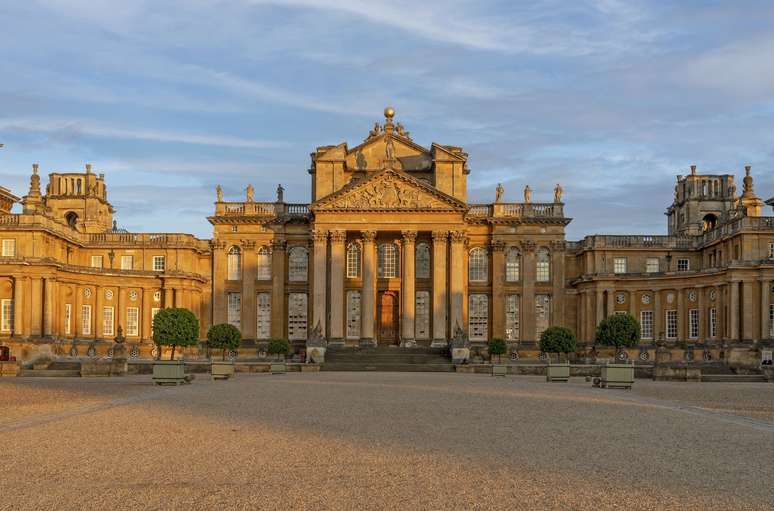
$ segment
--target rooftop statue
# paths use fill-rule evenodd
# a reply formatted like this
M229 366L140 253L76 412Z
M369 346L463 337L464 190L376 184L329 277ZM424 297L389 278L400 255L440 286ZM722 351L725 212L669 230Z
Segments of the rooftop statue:
M496 203L500 203L503 195L504 193L504 188L501 183L498 183L496 190L496 197L495 201Z
M527 203L531 203L532 201L532 190L529 185L527 185L524 190L524 202Z
M216 188L216 198L217 202L222 202L223 200L223 194L222 187L219 185L217 185Z

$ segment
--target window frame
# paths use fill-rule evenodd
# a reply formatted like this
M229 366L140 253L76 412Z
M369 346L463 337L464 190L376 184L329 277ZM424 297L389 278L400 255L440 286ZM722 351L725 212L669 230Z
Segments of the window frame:
M536 263L535 267L536 269L536 277L535 281L541 283L546 283L551 281L551 264L550 257L551 259L550 251L545 248L541 248L536 251L535 259ZM545 260L541 260L541 256L545 256Z
M158 272L166 272L166 255L153 255L152 258L152 267L153 271Z
M472 283L484 283L488 282L489 265L488 262L488 250L484 247L475 247L468 251L468 281Z
M112 306L103 306L102 317L102 337L111 337L115 336L115 308ZM109 316L109 323L107 320Z
M489 336L489 296L484 293L471 293L468 300L469 314L468 336L471 341L487 341ZM483 307L483 314L480 309L476 309L476 305Z
M506 250L505 257L505 282L520 282L521 262L521 254L517 247L510 247Z
M81 335L87 336L91 336L92 310L92 306L89 304L82 304L81 315Z
M717 338L717 308L713 307L709 309L709 319L708 317L709 323L709 337L713 339Z
M241 280L242 274L242 251L240 247L234 245L229 248L227 255L227 280L232 281L237 281Z
M103 255L91 255L90 262L90 267L92 268L99 269L103 269L104 267ZM94 263L98 262L98 264Z
M660 259L656 257L647 257L645 263L645 273L656 273L660 272ZM652 263L654 263L653 265L652 267Z
M699 324L700 318L698 309L689 309L688 322L688 339L698 339L699 335Z
M431 264L432 257L430 245L423 241L416 244L415 253L415 278L420 279L429 279L432 275L432 262Z
M262 246L257 250L256 269L256 280L265 281L272 280L272 252L270 248L266 246Z
M14 301L10 298L0 300L0 332L5 333L13 333L14 327Z
M624 274L628 273L628 262L627 257L623 256L614 257L613 266L614 266L613 270L614 274Z
M377 248L377 278L386 279L395 278L399 278L400 274L400 252L396 243L392 242L385 242L379 244Z
M357 289L347 290L345 297L346 303L346 328L345 335L347 339L360 339L362 331L361 325L362 301L362 294L360 290ZM355 303L357 303L357 307L355 307Z
M16 257L16 238L8 238L2 240L2 257Z
M520 320L521 296L516 293L506 294L504 302L505 312L505 335L507 341L513 341L520 340Z
M140 322L139 307L126 307L126 335L129 336L135 337L139 336L139 324ZM132 319L132 315L134 315L134 319Z
M241 330L241 309L242 305L240 292L227 292L227 323ZM236 307L238 304L238 310Z
M121 270L133 270L134 262L133 258L135 256L126 254L121 256L121 262L120 260ZM125 264L128 260L129 264Z
M351 279L356 279L360 277L362 258L362 251L359 244L353 241L347 245L345 257L346 257L346 278Z
M665 331L666 339L673 340L677 340L679 333L679 324L678 311L675 309L669 309L665 311Z
M68 303L65 303L64 313L63 317L64 327L64 335L71 335L72 329L71 325L72 319L72 304Z
M654 340L654 310L640 310L640 319L641 331L642 333L641 338L645 340Z
M288 251L288 282L308 282L309 266L309 252L307 248L299 245L291 247ZM299 254L303 254L303 256L297 255Z
M690 271L690 259L688 258L678 258L677 261L677 266L676 268L678 272L685 272Z
M271 292L258 292L256 295L256 339L261 340L265 340L271 338L271 321L272 307ZM267 316L261 320L262 315Z

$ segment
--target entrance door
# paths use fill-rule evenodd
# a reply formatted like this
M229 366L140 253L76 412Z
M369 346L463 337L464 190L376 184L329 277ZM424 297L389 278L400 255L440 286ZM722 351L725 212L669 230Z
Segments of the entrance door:
M398 304L397 293L390 291L380 293L379 305L380 309L379 318L380 318L379 327L379 338L380 344L396 344L398 340L398 327L397 323L398 315Z

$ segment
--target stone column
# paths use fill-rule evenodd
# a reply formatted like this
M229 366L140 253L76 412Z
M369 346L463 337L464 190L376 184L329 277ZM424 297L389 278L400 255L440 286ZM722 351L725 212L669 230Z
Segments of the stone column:
M114 336L118 335L118 327L121 326L124 335L126 335L126 309L127 301L126 288L120 287L117 294L117 300L115 316Z
M153 307L153 297L154 289L143 289L142 295L141 338L143 340L151 339L152 335L152 318L151 310Z
M95 286L94 301L94 306L92 310L92 323L94 326L92 330L93 337L96 339L102 339L104 336L104 317L105 297L105 288L99 286ZM115 318L115 308L114 310L114 320Z
M31 289L31 305L30 314L31 318L30 335L35 336L42 336L42 317L43 307L41 302L41 298L43 295L43 279L39 277L34 277L30 279Z
M637 305L638 307L637 298L637 290L628 290L628 302L629 314L637 320L641 319L637 316Z
M594 325L595 331L597 326L601 323L605 316L605 312L604 310L605 306L604 299L604 290L600 289L596 289L596 322Z
M505 247L505 243L500 240L496 240L491 243L492 261L492 297L491 312L492 322L491 337L504 339L506 338L505 325L504 289L505 265L504 251Z
M683 341L687 339L687 332L686 328L687 322L687 312L685 304L686 301L685 296L685 289L677 289L676 292L678 327L677 341Z
M721 340L725 338L726 321L724 317L724 306L723 287L719 284L715 284L715 290L716 298L713 304L716 310L716 333L715 340Z
M734 341L739 340L739 281L731 281L729 284L729 298L728 321L729 340Z
M606 313L605 317L609 317L615 314L615 304L616 303L615 298L616 291L613 289L606 289Z
M313 320L311 326L312 330L319 325L323 336L327 336L327 248L328 230L314 230L313 235Z
M401 280L402 286L402 336L402 344L407 345L413 345L415 337L415 306L416 302L415 289L415 246L417 231L402 231L403 241L403 272Z
M551 245L551 268L552 290L552 302L551 326L565 326L565 308L565 264L564 266L565 245L564 241L554 241Z
M464 307L464 280L466 277L464 270L465 247L466 233L463 231L453 231L451 234L451 261L450 284L451 308L451 334L453 336L458 327L467 332L466 326L463 313Z
M705 296L706 290L701 286L697 286L696 292L697 294L698 323L698 342L704 343L706 339L706 330L705 326L707 323L707 316L705 308Z
M240 324L243 338L248 339L256 339L256 332L257 310L255 285L257 273L257 254L255 241L250 240L243 240L241 243L242 255L242 266L241 277L242 281L241 298L241 305ZM191 307L191 298L187 290L185 300L189 302L188 306Z
M520 328L521 340L528 341L537 341L535 330L535 295L536 265L535 254L536 246L534 242L530 241L524 241L521 245L522 260L523 264L522 281L522 295L520 307Z
M346 231L340 230L336 231L331 231L330 237L331 241L331 267L330 290L330 342L336 344L344 344L344 292L345 270L345 251Z
M14 317L13 332L14 336L26 337L28 335L24 328L24 317L25 307L23 306L24 294L24 278L18 276L14 278L14 294L13 299Z
M361 298L361 345L375 345L376 343L374 334L376 287L375 246L376 231L362 231L362 257L363 263L362 274L363 278Z
M592 290L585 290L583 293L584 304L583 319L584 340L589 344L593 344L596 332L594 326L593 299Z
M752 341L754 337L754 311L753 288L753 281L744 281L742 284L742 301L741 314L742 340L747 341Z
M447 345L447 334L446 330L447 322L447 249L448 231L433 231L432 235L433 243L433 338L432 345L440 347Z
M285 338L285 327L287 320L285 309L285 292L286 270L286 242L282 239L274 239L272 242L272 287L271 310L271 324L270 326L271 336L275 338Z
M53 306L54 294L54 287L55 279L49 277L44 279L44 304L43 327L43 335L47 337L51 336L53 332L54 310Z
M227 323L227 300L225 292L225 285L227 277L227 256L225 248L226 246L225 242L218 240L211 240L213 264L212 289L212 319L214 324ZM172 306L172 297L168 297L166 290L163 304L164 308L168 308Z
M769 312L770 306L770 293L771 281L765 280L761 280L761 319L760 323L761 333L760 338L761 340L770 338Z
M169 284L165 282L164 285L165 286L164 293L164 299L163 308L170 308L174 307L174 298L175 296L174 289L170 287L167 287ZM226 318L225 316L222 321L225 322Z
M661 292L658 290L652 290L653 300L653 313L654 335L654 340L665 339L665 334L664 324L665 318L665 314L661 307Z

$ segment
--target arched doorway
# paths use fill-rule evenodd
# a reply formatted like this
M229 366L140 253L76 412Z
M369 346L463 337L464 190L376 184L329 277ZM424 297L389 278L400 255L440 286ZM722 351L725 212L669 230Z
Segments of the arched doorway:
M77 226L78 216L75 212L68 212L65 216L66 221L69 227L75 230Z
M379 294L379 336L378 340L380 345L392 345L398 343L398 304L399 304L397 291L384 291Z
M706 232L710 231L716 228L718 220L716 215L710 213L704 216L703 221L703 231Z

